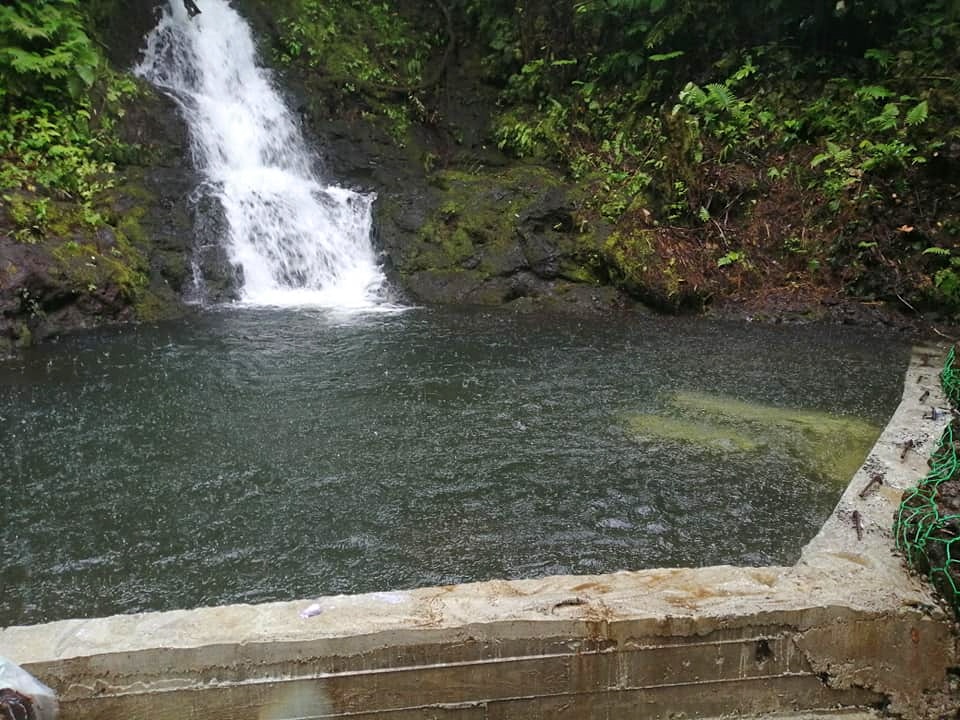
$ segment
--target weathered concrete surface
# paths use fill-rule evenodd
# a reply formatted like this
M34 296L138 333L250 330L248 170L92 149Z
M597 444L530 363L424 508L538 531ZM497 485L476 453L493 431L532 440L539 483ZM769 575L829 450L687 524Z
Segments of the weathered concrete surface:
M892 550L891 523L901 490L924 474L926 459L945 422L924 419L919 396L929 388L929 403L945 406L936 377L938 356L926 365L918 352L909 366L901 405L830 519L793 568L733 568L671 569L508 582L504 581L317 600L319 615L300 616L314 601L216 608L71 621L0 631L0 650L60 692L64 720L315 718L505 720L509 718L574 720L752 715L875 707L910 719L937 718L960 707L951 693L949 669L958 663L952 625L923 582L908 575ZM863 501L857 495L875 472L884 472L884 486ZM858 539L851 517L854 508L864 517L864 539ZM909 437L919 446L901 461L902 443Z

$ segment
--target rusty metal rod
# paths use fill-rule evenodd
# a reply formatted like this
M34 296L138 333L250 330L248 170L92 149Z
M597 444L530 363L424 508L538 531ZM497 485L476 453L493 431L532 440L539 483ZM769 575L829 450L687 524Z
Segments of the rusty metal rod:
M857 534L858 541L863 541L863 534L864 530L863 519L858 510L854 510L852 514L852 518Z
M883 475L879 473L873 475L867 484L859 494L860 499L864 499L875 489L883 484Z

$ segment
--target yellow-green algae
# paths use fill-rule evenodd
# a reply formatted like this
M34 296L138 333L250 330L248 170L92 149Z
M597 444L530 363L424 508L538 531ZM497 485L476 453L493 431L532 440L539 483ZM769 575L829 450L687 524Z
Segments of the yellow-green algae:
M711 424L680 418L651 414L637 414L627 418L628 427L639 437L653 438L685 442L727 451L752 452L759 448L760 444L733 428L715 424Z
M832 414L827 412L750 403L723 396L691 392L680 392L671 397L668 404L670 414L660 415L639 414L627 418L627 426L640 437L679 441L726 451L751 452L769 445L779 444L809 466L814 473L832 481L845 482L853 475L880 434L881 428L860 418Z

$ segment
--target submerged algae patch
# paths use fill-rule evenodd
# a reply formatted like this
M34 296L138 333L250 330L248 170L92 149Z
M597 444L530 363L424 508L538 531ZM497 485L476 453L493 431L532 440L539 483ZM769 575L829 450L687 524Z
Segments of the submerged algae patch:
M815 410L777 407L769 405L753 404L731 398L703 393L690 393L680 392L670 401L674 408L710 415L737 426L748 428L750 433L770 436L774 433L782 437L781 442L816 472L830 479L845 482L855 473L880 434L882 428L857 417L843 416Z
M750 403L723 396L690 392L678 392L670 401L671 406L683 410L698 411L733 421L768 426L790 428L815 436L832 433L841 433L868 439L873 442L879 434L880 428L859 418L833 414L822 411L797 409Z
M627 419L627 426L640 437L668 439L730 452L752 452L767 446L780 446L818 475L832 481L846 482L858 468L880 434L881 428L860 418L841 416L825 412L750 403L723 396L691 392L680 392L670 398L664 415L634 415Z
M628 427L638 437L685 442L725 451L753 452L759 448L760 444L733 428L719 424L711 424L685 419L652 414L638 414L627 418Z

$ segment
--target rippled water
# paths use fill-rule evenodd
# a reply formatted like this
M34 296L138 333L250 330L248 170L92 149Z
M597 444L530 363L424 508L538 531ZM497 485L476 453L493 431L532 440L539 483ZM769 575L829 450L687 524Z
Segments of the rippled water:
M0 455L3 459L0 513L0 625L33 623L61 618L237 602L253 602L480 580L664 566L791 563L834 506L843 486L774 442L746 452L676 439L637 436L628 418L663 411L674 393L694 393L857 416L880 427L898 403L908 348L892 339L843 328L764 326L653 318L602 322L491 313L418 310L357 320L311 311L237 309L208 313L184 323L75 337L0 363Z

